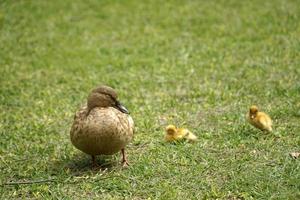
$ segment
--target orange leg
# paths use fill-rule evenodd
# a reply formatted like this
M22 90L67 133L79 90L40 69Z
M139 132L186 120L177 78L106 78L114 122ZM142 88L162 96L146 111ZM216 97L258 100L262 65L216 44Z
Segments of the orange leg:
M125 167L129 166L129 164L125 153L125 149L121 149L122 159L122 166Z

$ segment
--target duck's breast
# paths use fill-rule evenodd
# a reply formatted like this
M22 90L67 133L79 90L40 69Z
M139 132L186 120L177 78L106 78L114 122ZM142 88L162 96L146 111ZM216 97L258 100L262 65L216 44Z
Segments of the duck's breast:
M81 122L74 125L77 120L75 118L73 126L75 130L73 134L71 133L71 140L74 145L79 149L88 154L94 155L105 154L113 154L117 152L123 148L132 140L133 136L133 132L134 126L132 118L128 115L114 108L110 107L108 108L94 108L88 116L83 116L79 114L77 119Z

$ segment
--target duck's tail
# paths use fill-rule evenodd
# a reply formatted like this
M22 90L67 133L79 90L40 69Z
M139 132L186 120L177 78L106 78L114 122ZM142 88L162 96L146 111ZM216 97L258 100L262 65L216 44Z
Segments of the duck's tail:
M188 131L186 135L185 134L185 138L190 142L194 142L198 140L196 139L198 139L196 135L189 131Z

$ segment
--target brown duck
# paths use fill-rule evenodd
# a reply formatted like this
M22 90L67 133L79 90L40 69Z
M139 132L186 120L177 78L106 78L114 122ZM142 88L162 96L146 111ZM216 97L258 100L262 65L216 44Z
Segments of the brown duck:
M101 86L91 91L91 92L87 100L87 105L82 107L76 112L70 134L72 144L78 149L92 156L92 161L94 166L97 165L95 159L95 155L111 155L121 151L122 157L122 162L123 166L129 165L125 153L125 146L133 139L134 123L127 110L118 100L115 90L107 86Z

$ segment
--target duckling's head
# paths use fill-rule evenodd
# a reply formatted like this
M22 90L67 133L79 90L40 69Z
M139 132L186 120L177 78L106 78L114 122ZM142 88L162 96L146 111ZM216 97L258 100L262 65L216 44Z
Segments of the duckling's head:
M251 119L255 118L257 114L258 110L258 107L256 105L252 105L249 110L249 114Z
M119 110L124 113L129 114L129 112L117 99L117 94L114 89L108 86L102 85L92 90L87 100L88 112L89 113L93 108L98 107L113 107Z
M176 127L173 125L168 125L166 128L166 133L169 135L174 135L176 132Z

